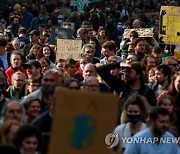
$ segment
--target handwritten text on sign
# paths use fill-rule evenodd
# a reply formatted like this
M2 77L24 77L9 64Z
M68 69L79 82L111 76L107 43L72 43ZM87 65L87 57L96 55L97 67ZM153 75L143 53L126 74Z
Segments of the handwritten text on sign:
M57 56L56 54L57 60L61 58L65 59L70 58L72 58L76 60L79 60L81 56L82 40L78 40L66 39L58 39L57 42Z
M180 14L180 7L168 6L163 6L161 7L160 18L160 34L162 38L163 36L163 40L165 43L179 45L180 43L180 18L179 20Z

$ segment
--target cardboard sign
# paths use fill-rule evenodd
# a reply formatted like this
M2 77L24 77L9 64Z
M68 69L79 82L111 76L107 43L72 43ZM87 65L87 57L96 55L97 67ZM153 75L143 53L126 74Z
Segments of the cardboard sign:
M61 58L65 59L70 58L74 58L72 59L79 60L81 57L81 52L82 44L82 40L78 40L66 39L58 39L57 42L57 49L56 58L57 60Z
M50 44L56 45L57 41L57 39L72 39L72 38L74 31L75 30L63 28L61 27L53 26L51 30L51 35L49 41Z
M59 91L60 96L58 98L56 102L55 113L53 124L49 150L49 154L91 154L95 153L98 154L109 154L110 150L106 147L105 140L106 135L107 135L113 131L115 122L115 118L117 111L117 105L118 99L115 95L95 93L89 93L78 91L70 91L63 90Z
M123 38L129 38L130 36L130 32L133 31L134 31L138 32L139 37L153 37L153 28L139 28L137 29L125 29L123 36Z
M162 41L163 41L168 44L180 45L180 14L180 7L170 6L163 6L161 7L160 16L160 37L162 37Z

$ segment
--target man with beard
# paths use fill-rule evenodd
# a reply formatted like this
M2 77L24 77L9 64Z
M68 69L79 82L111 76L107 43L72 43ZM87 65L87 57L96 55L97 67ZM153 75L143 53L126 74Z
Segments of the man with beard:
M28 77L28 78L32 78L41 79L41 65L39 61L33 60L29 60L27 63L23 64L23 66L26 70Z
M145 96L147 99L149 104L152 106L156 105L156 100L154 92L148 86L144 84L142 74L142 69L140 64L136 62L130 63L132 64L122 63L124 62L120 63L119 62L117 63L112 63L104 65L98 68L97 69L98 74L100 75L105 82L109 85L112 90L119 94L120 98L118 109L117 121L117 125L121 124L120 123L120 119L122 110L122 107L127 98L132 94L139 94ZM120 77L110 74L110 70L113 70L120 67L123 68L123 69L125 73L124 74L125 80L122 80Z
M18 14L14 14L10 17L11 23L7 28L8 29L10 29L11 30L14 37L18 37L18 31L20 27L22 27L20 24L20 18L21 18Z
M37 30L33 30L29 33L29 37L30 43L25 45L23 49L23 53L25 57L26 56L30 53L29 52L33 45L37 44L41 46L39 43L40 33L41 32Z
M135 53L138 59L138 61L141 61L143 57L144 57L146 53L145 52L145 40L141 38L139 38L135 41L134 45L135 45L134 51L135 49Z
M26 70L28 78L29 79L35 79L37 83L38 80L40 84L41 82L42 77L41 70L41 65L39 61L33 60L29 60L27 63L23 64L23 66ZM21 90L21 95L24 96L25 96L25 91L27 84L27 80L22 87Z
M42 84L41 82L42 86L40 88L26 96L22 102L23 104L28 98L34 96L32 97L36 97L42 102L41 106L42 112L46 111L48 108L51 102L48 100L48 96L47 94L49 90L50 87L56 84L57 84L58 75L57 72L53 71L55 70L50 69L46 71L45 71L42 78Z
M161 93L162 93L166 91L170 83L171 77L171 70L169 66L165 64L160 64L162 65L158 65L155 69L155 81L156 85L153 88L154 91L157 98Z
M155 153L174 154L178 154L180 153L178 145L174 142L175 138L171 133L167 131L169 127L170 117L169 118L169 113L166 109L159 107L154 107L151 112L149 122L150 120L150 128L147 129L136 134L132 139L141 138L145 139L141 142L142 141L131 143L133 144L128 144L127 148L126 149L125 154L150 154Z
M13 99L18 100L22 97L20 95L21 89L22 87L25 82L25 78L26 79L24 74L23 73L18 71L19 72L15 72L12 76L11 82L12 84L7 90L7 91L9 94L12 100Z

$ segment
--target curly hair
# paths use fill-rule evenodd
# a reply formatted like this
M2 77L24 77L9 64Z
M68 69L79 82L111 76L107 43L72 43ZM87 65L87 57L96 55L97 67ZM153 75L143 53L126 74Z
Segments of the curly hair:
M138 95L132 94L132 95L128 97L128 98L125 102L123 108L123 112L124 112L126 113L128 109L129 105L137 105L139 108L141 112L143 112L142 118L141 119L146 122L146 121L148 117L150 112L150 108L147 100L144 96L140 95Z
M38 51L36 59L37 58L39 61L43 56L44 58L43 52L43 48L48 47L50 50L50 55L49 60L54 63L55 63L56 55L54 49L53 51L53 47L52 49L49 45L44 45L46 46L40 47L42 48Z
M36 137L38 141L38 145L37 150L41 150L43 142L42 137L40 132L36 127L28 125L29 126L22 126L18 131L15 136L13 141L14 145L18 147L19 148L20 148L22 143L24 139L29 137L34 136Z

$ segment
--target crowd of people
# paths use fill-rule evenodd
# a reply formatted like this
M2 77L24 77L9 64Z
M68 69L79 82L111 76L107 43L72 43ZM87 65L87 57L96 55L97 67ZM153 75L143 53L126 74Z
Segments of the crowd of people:
M48 151L48 147L54 108L54 103L56 99L58 89L64 89L84 91L91 93L94 92L111 93L119 97L119 104L117 110L116 124L113 131L118 134L120 141L118 145L111 150L115 154L124 153L128 154L153 153L176 154L180 153L179 145L175 143L167 144L158 142L149 144L132 144L124 143L122 137L156 137L159 139L162 137L180 137L180 77L179 62L174 55L174 47L166 45L159 37L159 25L160 21L159 12L162 5L178 6L179 1L169 0L164 1L160 0L106 0L83 6L83 12L79 13L77 6L69 0L32 0L32 2L20 4L16 3L8 3L5 7L0 10L0 153L9 154L46 154ZM51 31L54 26L73 30L74 32L71 39L77 39L82 40L82 48L80 60L70 58L64 59L56 59L57 46L50 43ZM138 29L140 28L153 28L153 37L140 37L137 31L131 30L129 38L124 38L123 34L126 29ZM149 17L146 13L153 13L158 12Z

